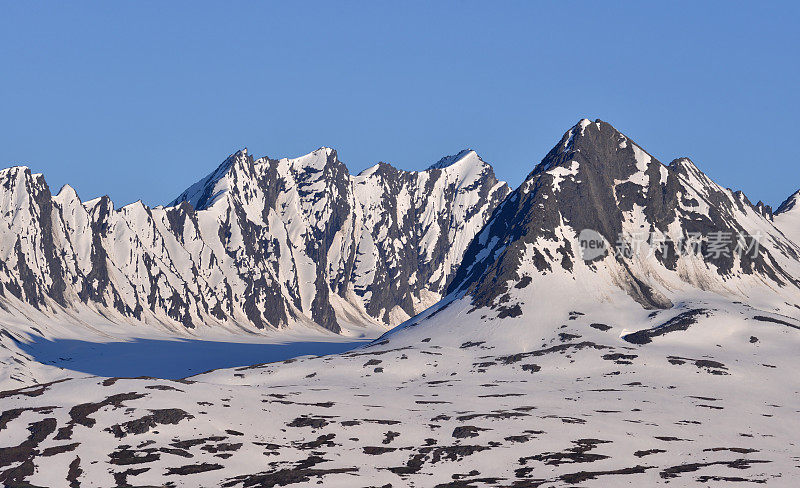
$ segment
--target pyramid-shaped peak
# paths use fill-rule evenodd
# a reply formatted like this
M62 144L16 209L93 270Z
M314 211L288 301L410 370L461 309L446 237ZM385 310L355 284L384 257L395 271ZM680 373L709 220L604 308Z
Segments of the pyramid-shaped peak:
M793 194L782 203L779 206L775 212L776 215L786 213L791 211L800 212L800 190L799 190Z
M568 141L573 142L578 139L585 138L597 139L598 138L607 138L616 140L622 138L629 139L611 124L600 119L597 119L593 122L585 118L579 121L566 132L562 138L562 143Z
M234 165L238 163L246 163L252 160L252 156L249 155L247 148L242 148L229 156L210 174L195 183L166 206L175 206L185 201L190 203L195 209L200 209L209 207L221 193L225 185L221 183Z
M605 121L597 119L593 122L584 118L567 130L559 141L529 175L527 180L539 174L559 168L564 168L574 171L573 167L577 165L589 171L603 173L608 177L623 180L628 178L635 172L645 172L650 165L661 163L630 138Z
M631 139L623 134L612 125L599 119L593 122L585 118L580 120L568 130L545 158L550 160L552 155L587 151L591 152L601 150L605 151L623 149L635 146L640 149Z
M800 189L781 204L773 214L776 225L784 234L796 244L800 247Z
M63 204L74 202L80 203L80 199L76 190L72 186L68 184L64 184L59 191L54 197L55 200L60 203Z
M377 175L382 175L388 173L395 174L404 171L395 167L391 164L383 161L379 161L379 162L361 171L356 176L359 180L363 180Z

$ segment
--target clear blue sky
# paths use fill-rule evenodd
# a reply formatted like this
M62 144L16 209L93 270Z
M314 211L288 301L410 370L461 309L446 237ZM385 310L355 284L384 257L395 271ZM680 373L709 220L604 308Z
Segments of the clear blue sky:
M648 2L647 7L635 2L240 2L7 2L0 3L0 167L23 163L44 174L54 191L68 181L84 200L108 193L119 206L141 198L150 205L166 202L213 169L230 153L246 145L256 156L298 156L322 146L333 146L354 174L382 159L405 169L422 169L443 156L470 146L495 166L498 175L516 186L568 128L582 117L609 121L665 163L686 154L716 181L774 205L800 187L799 103L800 9L795 2Z

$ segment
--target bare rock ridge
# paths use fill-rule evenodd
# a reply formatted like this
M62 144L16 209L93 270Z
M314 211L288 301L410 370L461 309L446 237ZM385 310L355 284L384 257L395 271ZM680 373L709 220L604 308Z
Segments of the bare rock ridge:
M497 180L491 167L472 152L460 153L450 166L419 172L402 171L382 163L353 177L332 148L322 148L303 157L291 159L252 158L245 149L230 156L215 171L186 190L167 207L148 208L139 201L116 210L108 197L82 202L68 185L53 197L42 175L32 174L27 167L15 167L0 171L0 209L5 217L0 232L0 307L17 310L33 307L50 313L88 311L112 318L187 327L221 324L252 329L287 326L298 323L315 324L339 333L343 324L397 324L437 301L449 283L467 245L509 191L506 184Z

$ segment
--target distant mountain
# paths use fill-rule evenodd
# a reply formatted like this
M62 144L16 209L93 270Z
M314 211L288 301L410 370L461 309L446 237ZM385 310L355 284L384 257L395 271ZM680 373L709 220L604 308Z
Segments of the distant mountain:
M793 240L796 244L800 245L800 190L799 190L791 196L780 205L776 210L774 215L775 225L788 237Z
M215 171L186 190L167 207L148 208L139 201L116 210L108 196L83 202L69 185L53 196L43 176L20 166L0 171L0 211L5 216L0 232L0 306L14 314L31 307L68 318L84 310L114 320L192 328L202 325L251 330L314 323L334 332L367 324L395 325L438 301L450 281L468 244L510 190L495 178L492 168L471 151L459 153L448 165L420 172L400 171L383 162L353 177L331 148L323 148L296 159L254 159L244 150L231 155Z

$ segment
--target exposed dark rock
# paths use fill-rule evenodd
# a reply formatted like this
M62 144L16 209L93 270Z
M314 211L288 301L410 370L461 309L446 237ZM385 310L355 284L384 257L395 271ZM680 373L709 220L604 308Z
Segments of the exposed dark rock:
M708 317L712 314L708 310L702 309L694 309L682 313L662 324L650 329L646 329L642 330L622 336L622 339L630 343L637 344L646 344L652 342L652 338L664 335L671 332L687 330L691 325L696 323L701 316Z
M459 439L473 437L477 437L481 431L485 431L490 429L481 428L473 426L460 426L453 429L452 437Z
M167 475L187 475L201 473L216 470L223 469L225 466L215 463L199 463L201 464L186 465L179 467L171 468L167 468Z
M112 426L106 430L114 433L115 437L124 437L128 434L142 434L146 432L160 424L176 424L182 420L195 418L183 410L174 408L175 409L164 409L150 410L151 414L145 416L141 418Z

